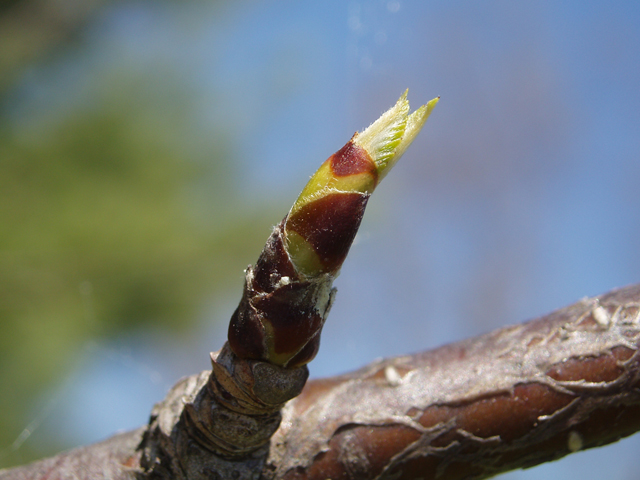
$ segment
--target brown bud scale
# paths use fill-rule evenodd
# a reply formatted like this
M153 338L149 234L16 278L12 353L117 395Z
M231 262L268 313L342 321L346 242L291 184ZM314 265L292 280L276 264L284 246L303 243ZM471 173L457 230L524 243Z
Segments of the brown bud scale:
M316 355L319 347L320 333L332 302L331 277L327 275L310 280L298 275L285 250L282 232L284 221L275 228L255 267L248 267L242 299L230 322L228 333L229 344L232 350L239 358L265 361L281 366L291 368L306 364Z
M324 267L326 272L336 272L344 262L361 222L370 195L361 193L349 193L337 192L325 196L307 204L287 218L287 231L294 231L307 240L318 255Z
M360 146L354 143L353 139L330 157L331 167L333 173L337 176L341 177L364 173L368 173L372 175L375 180L374 186L377 182L378 175L376 166L368 153Z
M309 294L309 282L298 282L281 287L273 293L256 298L253 304L258 311L260 311L263 323L278 334L273 334L273 349L276 355L295 351L300 348L299 342L301 338L310 339L314 337L322 326L324 320L315 309L312 299L306 302L300 300ZM301 318L305 320L300 322Z

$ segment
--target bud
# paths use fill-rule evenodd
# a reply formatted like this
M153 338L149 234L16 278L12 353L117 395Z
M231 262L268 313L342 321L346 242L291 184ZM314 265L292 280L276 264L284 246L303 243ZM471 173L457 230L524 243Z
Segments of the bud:
M319 347L320 333L335 294L332 284L340 269L358 230L368 199L380 181L394 165L420 131L439 99L434 99L410 114L406 91L396 104L363 132L354 134L347 144L326 160L308 182L287 216L274 230L255 266L247 268L244 294L229 326L229 343L234 353L241 358L263 360L283 367L298 367L314 359Z

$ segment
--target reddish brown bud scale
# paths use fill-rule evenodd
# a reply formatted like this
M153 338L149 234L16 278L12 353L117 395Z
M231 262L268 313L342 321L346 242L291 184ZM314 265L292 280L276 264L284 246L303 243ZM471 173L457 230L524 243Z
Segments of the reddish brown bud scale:
M326 277L313 280L304 279L297 274L284 247L282 235L283 222L275 228L255 266L247 268L243 297L230 322L228 333L229 346L239 358L267 361L276 365L292 368L306 364L316 356L319 346L320 332L329 310L333 297L330 279Z
M267 295L257 298L253 303L256 309L261 312L261 319L266 328L272 335L272 348L277 357L299 351L302 346L300 339L304 339L305 342L312 338L318 333L324 321L317 312L313 303L301 303L300 299L306 297L309 284L305 282L299 282L286 285L277 290L277 295Z
M338 271L346 257L360 225L370 194L337 192L327 195L305 205L287 219L287 232L295 232L307 241L317 254L323 266L323 272L333 273Z
M270 292L274 290L274 280L277 284L283 277L287 277L291 279L296 278L297 274L296 270L292 263L286 250L282 238L282 222L274 231L268 240L253 270L253 283L255 291Z
M374 187L377 182L378 177L377 168L370 156L362 147L354 143L352 138L347 144L331 156L329 160L331 163L331 168L334 174L340 177L364 173L368 173L372 175L374 179Z

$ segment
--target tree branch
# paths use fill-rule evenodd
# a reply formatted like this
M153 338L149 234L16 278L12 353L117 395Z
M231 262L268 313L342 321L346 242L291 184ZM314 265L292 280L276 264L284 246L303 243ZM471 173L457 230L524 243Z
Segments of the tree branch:
M287 403L282 412L282 423L269 443L267 460L257 475L272 480L344 478L478 479L556 459L573 452L610 443L640 430L640 284L579 302L538 319L419 354L383 360L346 375L309 382L298 397ZM210 376L210 371L183 379L154 410L150 426L28 465L0 473L2 480L69 478L69 474L81 479L109 478L118 479L147 478L141 465L142 451L159 419L183 417ZM176 452L176 460L184 465L199 463L202 455L217 456L192 439L187 450ZM227 475L202 468L188 478L236 478L231 470ZM239 471L260 460L252 456L225 461Z
M577 303L539 319L416 355L380 361L351 374L310 383L303 393L285 407L282 426L273 439L269 462L274 471L267 478L282 479L371 478L485 478L510 470L528 467L556 459L573 452L613 442L640 430L640 365L638 351L640 336L640 284Z
M572 452L612 442L640 429L640 366L638 351L640 339L640 285L579 302L543 318L420 354L376 362L351 374L312 382L305 388L307 365L317 353L321 331L335 296L332 286L359 227L369 196L419 132L439 99L435 99L410 114L406 91L394 106L321 165L281 223L275 227L255 266L247 267L242 299L230 322L228 340L220 352L211 355L212 371L182 379L153 410L148 427L18 469L0 472L2 479L96 478L153 480L273 480L481 478L555 459Z

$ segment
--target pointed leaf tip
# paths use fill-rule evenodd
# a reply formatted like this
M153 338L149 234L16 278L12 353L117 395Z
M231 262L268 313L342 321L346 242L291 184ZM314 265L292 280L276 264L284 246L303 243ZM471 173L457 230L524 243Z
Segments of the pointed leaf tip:
M387 111L377 120L365 130L354 137L354 142L366 150L376 165L380 181L384 177L406 150L422 128L438 101L440 97L434 99L419 108L409 115L408 88L392 108Z
M400 143L394 153L393 164L401 157L423 127L435 106L441 97L436 97L430 101L425 105L423 105L407 117L405 133ZM389 167L387 171L391 168Z

